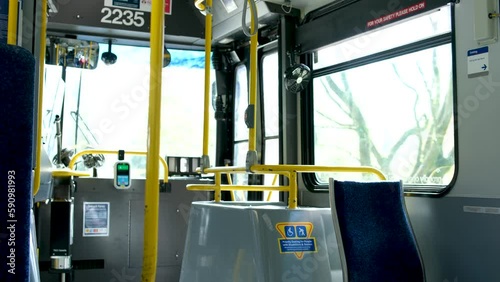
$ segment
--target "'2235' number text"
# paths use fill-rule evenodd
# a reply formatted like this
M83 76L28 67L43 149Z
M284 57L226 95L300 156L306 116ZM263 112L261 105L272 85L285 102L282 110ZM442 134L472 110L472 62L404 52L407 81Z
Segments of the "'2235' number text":
M133 25L137 27L142 27L145 23L144 17L144 12L128 10L114 9L107 7L103 7L100 13L104 15L101 19L101 22L104 23L119 25L131 26Z

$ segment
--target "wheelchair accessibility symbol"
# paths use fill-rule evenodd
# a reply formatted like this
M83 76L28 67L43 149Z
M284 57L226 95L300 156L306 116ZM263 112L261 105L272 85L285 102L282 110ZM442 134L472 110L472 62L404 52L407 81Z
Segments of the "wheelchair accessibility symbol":
M281 236L281 238L278 238L279 245L279 249L281 254L292 253L299 259L303 258L304 253L312 253L317 252L317 249L315 237L311 237L313 229L313 224L310 222L282 222L275 225L278 232Z

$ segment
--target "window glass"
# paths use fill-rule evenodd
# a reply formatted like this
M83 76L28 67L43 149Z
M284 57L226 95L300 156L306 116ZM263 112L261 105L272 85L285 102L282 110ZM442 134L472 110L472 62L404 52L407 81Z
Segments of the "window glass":
M263 72L263 97L265 125L265 137L277 137L279 133L279 84L278 77L279 79L278 66L278 56L277 52L272 54L268 55L263 58L263 64L262 68Z
M272 165L279 164L279 138L272 138L274 139L269 139L264 142L266 147L264 163ZM279 175L276 179L276 175L266 174L264 177L264 185L272 185L279 186ZM279 192L272 192L269 198L269 190L264 193L264 200L268 199L271 201L279 201Z
M244 140L248 140L248 129L245 123L244 119L245 111L248 106L248 85L247 70L244 65L239 65L236 69L236 74L235 97L235 106L234 121L235 127L234 129L235 141Z
M431 40L439 35L445 34L451 38L451 7L443 7L442 9L362 35L319 50L315 69L343 63L342 70L321 76L313 79L314 97L314 157L316 165L343 166L370 166L381 170L388 179L403 180L405 184L415 187L444 187L451 182L455 170L454 147L455 130L453 119L453 77L452 44L448 43L407 54L377 61L362 66L354 65L349 68L350 60L355 59L426 39ZM325 184L330 176L339 179L362 180L376 179L373 175L355 174L336 174L318 173L316 178Z
M235 144L234 147L234 166L241 167L245 167L246 163L246 155L248 151L248 142L246 141L244 142L240 142ZM236 173L234 174L233 175L233 184L238 185L247 185L248 183L248 176L245 174L240 173Z
M234 138L235 142L234 149L234 159L233 166L244 167L246 166L246 156L249 147L248 138L248 129L244 121L245 111L248 106L248 85L247 70L245 65L240 65L236 67L235 101L234 122ZM248 176L245 174L241 174L233 174L233 184L240 185L248 185ZM239 199L246 199L246 192L240 192L236 191L235 196Z
M314 124L315 164L320 165L351 166L372 166L381 170L389 179L402 180L407 184L416 185L448 185L452 178L455 164L454 151L453 96L452 63L452 44L447 44L328 75L314 79ZM319 181L326 182L330 175L318 174ZM356 179L357 175L347 175L348 179ZM344 178L347 174L343 175L335 178ZM367 179L366 175L358 179Z
M264 164L279 164L279 84L278 53L273 53L263 57L263 94L265 134L265 153L263 161ZM264 177L264 184L267 185L279 185L279 179L275 179L275 175L266 174ZM279 201L279 192L272 192L269 197L270 192L266 191L264 194L264 200Z
M448 33L451 29L451 23L450 19L451 9L448 5L438 10L429 14L393 24L361 35L335 44L318 51L314 65L314 69L319 69L324 67L341 63L400 46L432 37L441 34Z
M63 142L63 148L74 148L81 150L89 147L112 150L147 151L150 65L150 48L117 45L112 48L118 59L114 65L105 65L101 60L95 70L85 70L67 67L65 86ZM162 81L161 130L160 151L162 156L201 157L203 147L204 77L204 51L170 50L171 56L171 64L162 70ZM132 162L133 177L145 177L146 157L126 155L126 159ZM215 137L216 131L212 108L210 106L210 133L209 153L211 159L215 158ZM99 177L112 177L115 156L105 156L107 161L98 171ZM54 72L60 72L60 67L47 67L46 85L53 85ZM107 45L100 44L100 50L107 50ZM210 78L215 79L213 70Z
M56 127L54 123L57 116L61 117L62 113L62 107L65 88L65 84L62 78L62 69L59 67L51 65L46 65L45 76L46 77L44 85L43 113L42 118L42 138L45 151L51 158L57 154Z

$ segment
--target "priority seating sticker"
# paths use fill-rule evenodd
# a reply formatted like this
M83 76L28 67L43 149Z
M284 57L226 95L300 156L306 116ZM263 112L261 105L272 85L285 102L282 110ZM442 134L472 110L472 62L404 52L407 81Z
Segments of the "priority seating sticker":
M281 254L293 253L298 259L302 259L305 252L306 253L313 253L317 252L317 246L315 237L311 237L313 229L313 224L310 222L281 222L276 224L276 228L282 238L278 238L279 248Z

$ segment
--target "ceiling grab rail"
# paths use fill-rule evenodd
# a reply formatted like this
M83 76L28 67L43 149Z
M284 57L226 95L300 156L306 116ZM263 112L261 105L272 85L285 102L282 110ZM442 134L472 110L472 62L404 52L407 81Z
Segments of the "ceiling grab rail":
M42 139L42 129L43 125L42 121L43 115L43 98L44 94L43 90L44 86L44 81L45 59L38 59L38 76L39 80L38 85L37 126L36 133L35 164L33 184L33 195L36 195L38 193L40 186L41 163ZM40 4L42 5L41 10L40 45L39 58L46 58L46 41L47 19L47 0L42 0Z
M69 170L73 170L77 160L82 156L88 154L113 154L117 155L119 151L110 150L90 149L86 149L88 150L83 150L75 154L70 161L68 165ZM160 163L161 163L164 169L164 180L163 178L164 183L168 183L168 178L169 172L167 163L163 157L159 156ZM125 153L129 155L141 155L146 156L147 154L146 152L138 151L126 151Z

